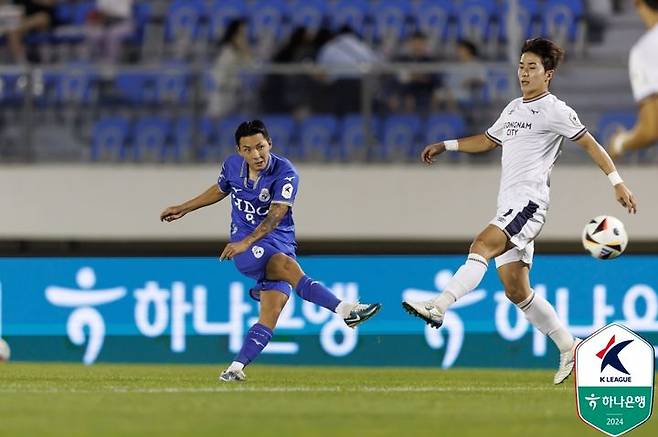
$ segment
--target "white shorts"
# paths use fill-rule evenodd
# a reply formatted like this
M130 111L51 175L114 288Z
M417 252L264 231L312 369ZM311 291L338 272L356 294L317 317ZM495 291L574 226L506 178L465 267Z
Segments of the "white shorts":
M534 252L534 240L539 234L545 222L546 210L545 208L532 201L517 201L503 204L499 207L495 218L490 221L491 224L501 229L507 236L509 240L515 247L495 258L496 268L511 262L521 261L531 266Z

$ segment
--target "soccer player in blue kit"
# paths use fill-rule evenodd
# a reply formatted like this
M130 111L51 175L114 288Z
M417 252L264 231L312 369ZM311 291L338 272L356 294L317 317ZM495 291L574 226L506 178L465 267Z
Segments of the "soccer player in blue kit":
M230 365L220 376L221 381L242 381L246 379L244 368L258 356L271 339L279 316L287 301L292 287L301 298L328 309L342 317L347 325L353 328L375 315L380 310L381 304L363 304L340 301L329 289L305 275L296 260L296 245L292 208L299 184L299 175L289 160L271 153L272 141L263 122L259 120L243 122L237 129L235 135L237 155L230 156L223 164L217 182L200 195L177 206L168 207L160 215L161 221L171 222L194 210L217 203L230 195L232 205L230 239L220 256L220 260L232 259L240 272L256 281L256 285L250 290L251 297L260 302L260 313L258 322L249 329L240 351Z

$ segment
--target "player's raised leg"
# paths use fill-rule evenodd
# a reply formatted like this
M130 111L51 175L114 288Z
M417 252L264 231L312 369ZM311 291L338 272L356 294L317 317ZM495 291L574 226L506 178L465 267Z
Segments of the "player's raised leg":
M529 265L519 260L498 266L498 274L504 286L506 297L521 309L530 323L541 332L552 340L560 351L560 361L558 370L554 377L554 384L561 384L572 372L574 364L574 351L580 339L574 338L559 319L555 310L545 298L535 293L530 286L529 279Z
M300 267L296 260L282 253L277 253L270 258L267 265L267 276L268 280L285 281L294 287L298 295L303 299L328 309L342 317L347 325L353 328L375 315L381 309L381 303L367 304L345 302L340 300L325 286L307 276Z
M285 305L288 299L287 295L277 290L260 291L260 299L261 305L260 310L259 321L250 328L246 335L241 349L231 364L220 376L220 380L228 382L231 381L242 381L247 379L243 369L259 355L271 339L279 316Z
M499 228L489 224L476 238L471 245L469 254L465 263L458 269L444 289L437 297L431 300L422 302L402 301L403 308L411 314L422 319L431 326L437 328L442 326L444 315L450 305L477 287L483 278L487 270L489 260L503 252L508 244L507 235Z

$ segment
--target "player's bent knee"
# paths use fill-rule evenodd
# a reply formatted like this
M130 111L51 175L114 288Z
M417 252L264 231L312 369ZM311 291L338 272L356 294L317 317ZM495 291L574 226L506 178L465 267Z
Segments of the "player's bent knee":
M511 301L516 304L521 302L526 299L526 297L530 294L530 290L525 287L519 286L511 286L505 285L505 294L507 298Z

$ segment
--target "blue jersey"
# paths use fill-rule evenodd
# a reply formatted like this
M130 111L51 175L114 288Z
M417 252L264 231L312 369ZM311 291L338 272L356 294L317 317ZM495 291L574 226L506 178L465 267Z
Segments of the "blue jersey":
M268 213L271 203L283 203L291 207L275 229L264 238L272 238L285 244L296 246L294 224L292 213L292 208L297 192L299 181L298 173L290 161L274 154L270 154L269 163L254 182L249 179L248 165L244 159L238 155L229 156L223 164L218 179L218 186L221 191L230 195L232 205L230 237L231 242L239 241L254 231Z

